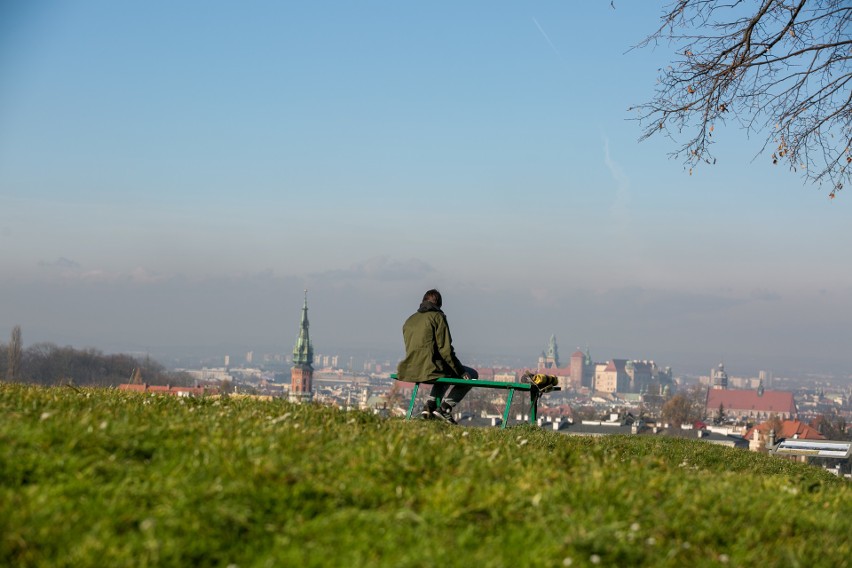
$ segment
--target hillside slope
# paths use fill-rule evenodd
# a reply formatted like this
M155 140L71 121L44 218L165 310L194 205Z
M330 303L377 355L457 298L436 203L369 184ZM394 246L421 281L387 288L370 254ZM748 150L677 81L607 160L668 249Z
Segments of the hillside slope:
M305 566L715 566L846 566L851 560L852 486L816 468L694 441L629 437L571 438L525 425L508 429L468 429L430 422L383 420L368 414L275 401L184 399L101 390L0 385L0 566L160 566L164 565Z

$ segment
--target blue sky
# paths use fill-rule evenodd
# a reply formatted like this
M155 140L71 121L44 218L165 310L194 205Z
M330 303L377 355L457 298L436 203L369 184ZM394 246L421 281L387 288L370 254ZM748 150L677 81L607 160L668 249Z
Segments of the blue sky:
M758 153L762 141L728 125L716 126L718 163L692 172L666 156L676 146L663 138L639 143L640 128L627 108L651 98L658 69L668 63L668 49L630 51L656 25L660 7L652 3L472 2L61 2L6 2L0 16L0 330L21 324L25 343L45 341L119 351L159 350L169 346L276 347L289 353L296 335L303 288L309 287L313 338L319 352L341 349L401 350L400 326L426 288L441 287L460 355L481 359L497 353L534 359L554 333L565 355L588 344L596 358L651 358L680 370L707 369L724 359L733 373L757 370L848 372L852 273L846 260L851 233L845 192L834 200Z

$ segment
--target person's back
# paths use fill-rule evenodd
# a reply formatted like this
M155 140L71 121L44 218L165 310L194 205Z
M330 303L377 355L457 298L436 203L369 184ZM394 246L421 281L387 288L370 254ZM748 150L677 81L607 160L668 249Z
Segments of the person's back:
M403 336L406 349L406 357L398 364L398 378L411 382L421 382L433 380L440 377L461 377L465 372L453 349L451 336L445 316L441 310L433 304L424 302L418 310L406 320L403 326Z
M398 365L398 379L411 382L426 382L442 377L450 377L476 379L478 375L474 369L463 366L455 354L452 339L446 317L441 309L442 303L441 293L434 289L426 292L419 308L403 325L403 335L406 351L405 357ZM452 409L471 388L465 385L456 385L443 402L440 408L437 407L437 398L443 398L448 389L447 385L435 384L421 414L423 418L438 417L453 423Z

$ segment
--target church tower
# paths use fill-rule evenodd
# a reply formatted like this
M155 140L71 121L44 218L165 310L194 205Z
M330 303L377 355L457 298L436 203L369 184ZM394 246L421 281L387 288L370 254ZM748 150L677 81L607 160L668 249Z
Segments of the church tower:
M728 376L724 368L724 364L720 363L717 369L711 369L711 389L718 390L726 390L728 387Z
M547 350L541 353L539 357L538 370L541 371L548 369L559 368L559 358L555 335L551 335L548 345Z
M557 368L560 366L559 362L558 347L557 347L555 335L551 335L548 345L548 348L546 354L546 361L549 368Z
M289 398L291 402L309 402L312 398L312 387L313 369L312 364L314 356L313 349L309 336L309 329L307 299L307 290L305 290L305 298L302 310L299 334L293 352L290 393Z

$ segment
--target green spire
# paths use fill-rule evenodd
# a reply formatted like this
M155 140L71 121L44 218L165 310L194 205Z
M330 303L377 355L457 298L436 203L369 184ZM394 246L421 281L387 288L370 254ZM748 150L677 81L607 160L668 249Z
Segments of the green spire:
M300 330L293 352L293 364L310 367L313 360L313 348L309 336L309 328L307 300L307 290L305 290L305 297L301 315Z
M555 335L551 335L548 345L547 352L547 358L553 361L555 367L559 367L559 358Z

